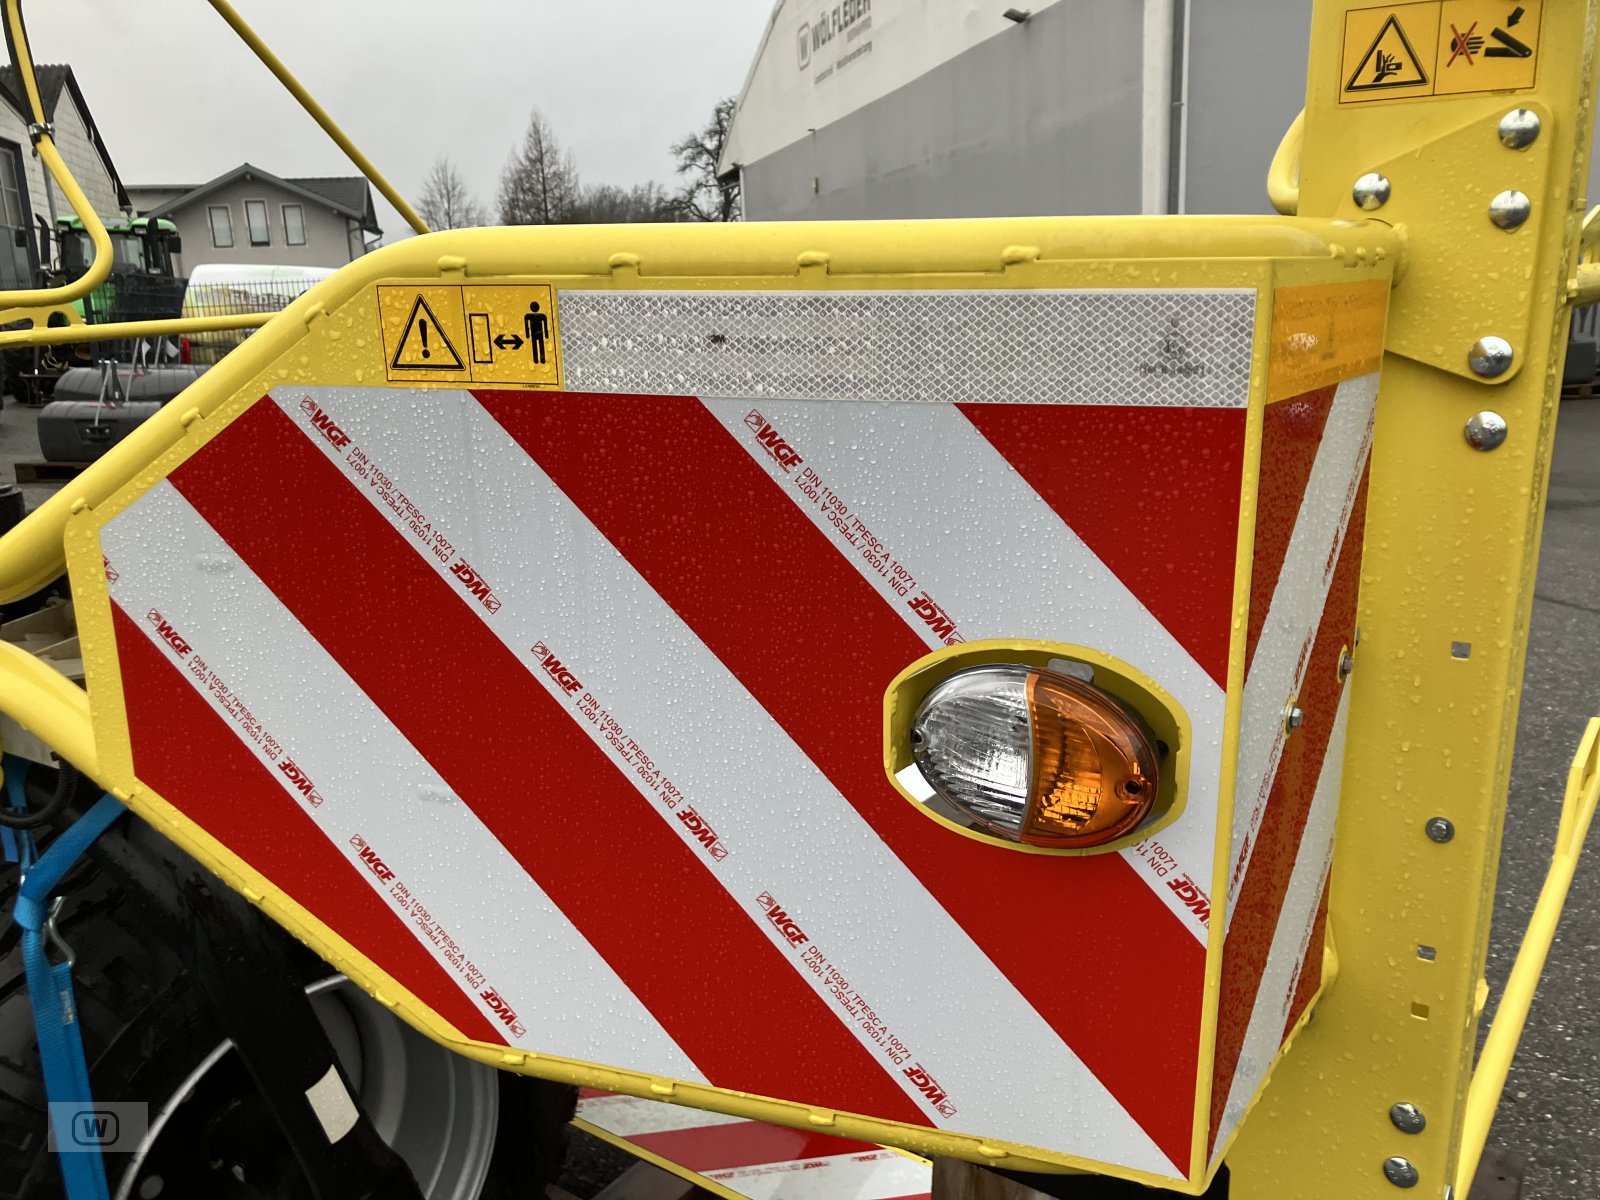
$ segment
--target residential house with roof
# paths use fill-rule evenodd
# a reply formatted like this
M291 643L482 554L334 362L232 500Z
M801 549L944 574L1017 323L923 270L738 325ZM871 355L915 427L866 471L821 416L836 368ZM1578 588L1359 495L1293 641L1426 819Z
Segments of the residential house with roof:
M55 216L72 214L72 209L32 148L29 126L32 122L14 66L0 66L0 288L36 286L39 263L39 228L54 226ZM101 219L111 221L128 208L128 196L70 66L46 63L35 67L40 96L58 151Z
M135 185L126 189L138 214L168 219L176 225L182 239L185 269L207 263L338 267L363 255L381 237L369 184L362 176L284 178L246 163L200 185Z

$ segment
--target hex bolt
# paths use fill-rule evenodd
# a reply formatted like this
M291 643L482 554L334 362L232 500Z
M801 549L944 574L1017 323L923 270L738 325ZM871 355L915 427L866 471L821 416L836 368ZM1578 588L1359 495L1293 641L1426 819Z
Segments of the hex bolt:
M1292 699L1285 708L1283 724L1286 733L1291 733L1301 727L1304 722L1304 712Z
M1473 373L1484 378L1495 378L1505 373L1513 363L1514 353L1510 343L1503 338L1493 335L1486 335L1479 338L1471 347L1468 354L1468 364Z
M1425 831L1428 837L1435 842L1441 844L1450 842L1455 835L1455 827L1449 819L1441 816L1436 816L1429 819L1425 824Z
M1389 1111L1390 1119L1397 1129L1408 1134L1419 1134L1426 1128L1426 1117L1417 1106L1408 1102L1400 1102L1393 1105Z
M1523 225L1531 214L1531 201L1525 193L1513 189L1503 191L1494 196L1489 203L1488 214L1490 221L1501 230L1512 231Z
M1498 135L1503 145L1510 149L1521 150L1532 144L1539 135L1541 127L1540 117L1532 111L1524 108L1509 110L1501 119L1498 126Z
M1463 435L1469 446L1478 451L1485 452L1494 450L1504 443L1508 435L1508 427L1504 418L1499 414L1491 410L1485 410L1477 413L1468 419L1463 429Z
M1417 1168L1406 1158L1399 1156L1393 1156L1384 1161L1383 1172L1390 1183L1401 1188L1410 1188L1416 1186L1419 1180Z
M1347 648L1343 648L1341 652L1337 670L1338 678L1341 683L1345 682L1353 672L1354 664L1353 653Z
M1380 173L1370 172L1358 177L1352 189L1352 199L1358 208L1367 212L1375 211L1383 206L1391 196L1391 186L1389 180Z

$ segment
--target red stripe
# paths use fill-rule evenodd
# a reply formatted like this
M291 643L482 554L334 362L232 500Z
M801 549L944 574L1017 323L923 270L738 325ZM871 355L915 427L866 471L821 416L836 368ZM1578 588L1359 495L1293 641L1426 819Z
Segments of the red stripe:
M486 824L714 1084L834 1107L857 1107L908 1123L927 1124L919 1110L710 876L592 741L438 576L269 399L257 403L171 476L173 483ZM569 995L566 1004L604 1006L605 996Z
M1250 668L1302 504L1309 478L1319 449L1336 390L1330 387L1269 405L1264 413L1246 650L1246 675Z
M111 605L136 776L364 954L467 1037L501 1046L506 1041L395 913L273 778L270 770L243 746L232 726L217 714L116 604Z
M1287 891L1312 801L1330 743L1342 688L1338 675L1339 654L1353 640L1368 481L1364 470L1307 666L1299 701L1306 722L1285 744L1249 864L1225 940L1211 1112L1211 1137L1213 1147Z
M881 741L883 690L898 672L927 651L919 638L772 482L699 401L680 397L479 393L485 406L763 705L1175 1163L1187 1164L1192 1120L1189 1081L1196 1077L1204 949L1119 855L1066 858L1017 854L954 835L907 804L886 778ZM647 484L640 464L655 464L669 490ZM871 881L830 880L830 886L858 890Z
M1301 966L1294 996L1290 1006L1281 1041L1286 1041L1298 1023L1305 1010L1321 985L1323 957L1328 901L1328 886L1325 882L1314 920L1313 928Z
M1049 405L975 404L957 406L998 451L1212 677L1220 687L1226 687L1236 556L1246 409Z
M880 1150L877 1145L752 1121L735 1124L721 1124L690 1129L627 1136L626 1141L690 1170L704 1173L770 1163L787 1162Z

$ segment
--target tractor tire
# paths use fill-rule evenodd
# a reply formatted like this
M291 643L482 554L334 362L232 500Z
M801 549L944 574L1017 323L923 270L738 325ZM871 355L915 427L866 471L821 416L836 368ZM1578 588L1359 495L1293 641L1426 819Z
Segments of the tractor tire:
M104 1154L112 1200L205 1197L209 1200L308 1200L312 1193L252 1080L221 1034L209 1004L171 940L184 932L159 929L151 913L169 910L177 895L151 898L91 851L64 880L57 929L75 956L74 980L94 1100L144 1102L152 1125L148 1145ZM539 1195L560 1170L576 1089L503 1073L452 1054L401 1023L258 913L262 936L282 942L361 1102L378 1131L407 1161L428 1200L520 1200ZM9 920L19 884L16 864L0 866L0 1200L61 1200L64 1194L55 1154L48 1153L45 1101L17 929ZM118 851L157 855L164 865L189 860L128 816L103 837L128 840ZM35 804L44 803L55 772L35 767L28 782Z

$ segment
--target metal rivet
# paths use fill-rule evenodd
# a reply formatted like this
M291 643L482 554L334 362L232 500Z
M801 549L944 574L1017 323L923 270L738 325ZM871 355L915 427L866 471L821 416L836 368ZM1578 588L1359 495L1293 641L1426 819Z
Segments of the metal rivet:
M1466 441L1473 449L1486 452L1494 450L1504 443L1508 435L1508 426L1503 417L1491 410L1485 410L1473 415L1465 424L1463 432Z
M1425 825L1425 831L1428 837L1435 842L1442 844L1450 842L1455 835L1455 827L1451 821L1441 816L1436 816L1429 819Z
M1524 108L1518 108L1507 112L1501 119L1498 126L1498 134L1502 144L1511 149L1522 149L1532 144L1537 138L1541 129L1540 117L1532 111Z
M1419 1108L1408 1102L1399 1102L1392 1106L1389 1113L1392 1123L1400 1130L1408 1134L1418 1134L1426 1128L1426 1118Z
M1509 231L1518 228L1526 222L1531 213L1531 201L1525 193L1514 189L1500 192L1491 199L1488 210L1488 216L1492 223L1500 229Z
M1301 727L1304 722L1304 712L1292 699L1285 708L1283 723L1286 734Z
M1402 1188L1415 1187L1419 1180L1418 1170L1407 1158L1394 1156L1384 1160L1383 1172L1390 1183Z
M1471 370L1480 377L1491 378L1498 377L1511 367L1514 356L1511 344L1499 336L1487 335L1478 339L1469 350L1468 361Z
M1382 207L1390 198L1391 188L1389 180L1380 173L1370 172L1358 177L1352 189L1352 198L1357 207L1364 211L1374 211Z
M1354 663L1353 653L1347 648L1343 648L1341 652L1337 670L1338 678L1341 683L1347 680L1353 671Z

